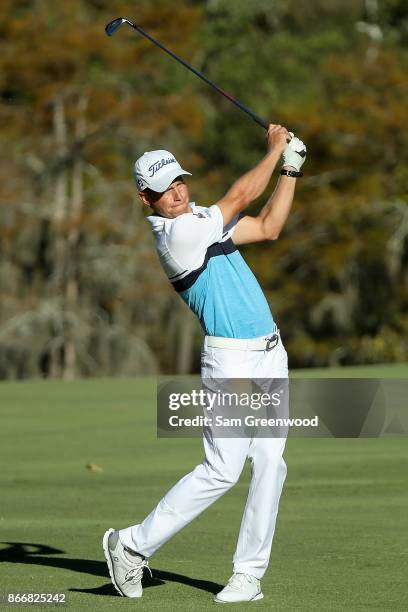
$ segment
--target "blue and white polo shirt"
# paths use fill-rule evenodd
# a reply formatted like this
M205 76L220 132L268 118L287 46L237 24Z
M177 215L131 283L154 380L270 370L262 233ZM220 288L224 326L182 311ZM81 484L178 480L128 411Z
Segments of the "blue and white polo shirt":
M156 241L156 248L162 267L174 288L199 319L206 335L231 338L248 339L269 335L274 331L275 325L268 303L257 280L239 252L231 237L238 220L238 216L224 228L221 209L216 204L208 208L189 203L193 213L186 213L170 220L155 214L147 218L151 225Z

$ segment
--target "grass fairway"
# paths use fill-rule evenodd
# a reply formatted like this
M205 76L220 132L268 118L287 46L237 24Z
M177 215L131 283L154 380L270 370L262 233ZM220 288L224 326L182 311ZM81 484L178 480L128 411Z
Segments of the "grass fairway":
M0 416L1 420L0 473L0 591L67 592L71 610L104 610L188 611L214 609L212 594L220 589L231 574L231 563L246 495L249 474L246 470L238 485L154 555L150 563L155 579L147 581L142 600L131 600L117 597L109 580L100 542L107 527L124 527L142 520L170 486L203 459L200 439L157 439L155 427L155 383L150 380L103 379L71 383L55 382L0 383ZM250 604L257 610L296 611L406 611L408 607L407 579L408 571L407 511L408 503L408 438L358 439L292 439L288 441L285 457L289 471L281 503L270 566L262 584L265 600ZM376 367L369 371L380 378L392 374ZM91 462L103 468L102 472L91 472L84 467ZM408 377L408 366L398 366L398 377ZM234 606L234 610L247 610L248 604Z

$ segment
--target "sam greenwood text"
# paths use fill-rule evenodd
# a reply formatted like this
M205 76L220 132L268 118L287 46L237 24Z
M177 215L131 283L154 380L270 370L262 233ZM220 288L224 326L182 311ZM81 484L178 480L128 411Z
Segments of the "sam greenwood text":
M251 427L318 427L319 420L317 415L311 418L266 418L256 417L252 415L248 415L243 418L229 418L218 415L213 418L199 415L192 418L179 417L178 415L173 415L169 417L169 424L173 427L199 427L216 425L222 427L242 427L243 425Z

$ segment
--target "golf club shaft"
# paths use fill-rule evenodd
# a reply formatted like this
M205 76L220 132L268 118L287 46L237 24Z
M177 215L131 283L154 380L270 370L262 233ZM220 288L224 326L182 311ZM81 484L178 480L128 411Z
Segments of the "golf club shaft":
M266 130L268 130L268 123L255 114L254 112L242 103L226 92L203 74L189 64L147 33L147 32L130 20L126 19L126 22L134 29L142 35L188 69L222 95L248 115L257 123ZM110 24L109 23L106 27L107 32Z

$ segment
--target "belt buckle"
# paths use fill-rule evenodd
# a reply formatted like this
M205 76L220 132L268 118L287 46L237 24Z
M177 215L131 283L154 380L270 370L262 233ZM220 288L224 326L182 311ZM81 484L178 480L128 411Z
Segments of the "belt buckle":
M266 339L266 345L265 350L268 351L272 350L277 344L278 340L278 334L275 334L269 338ZM275 343L272 345L273 341Z

